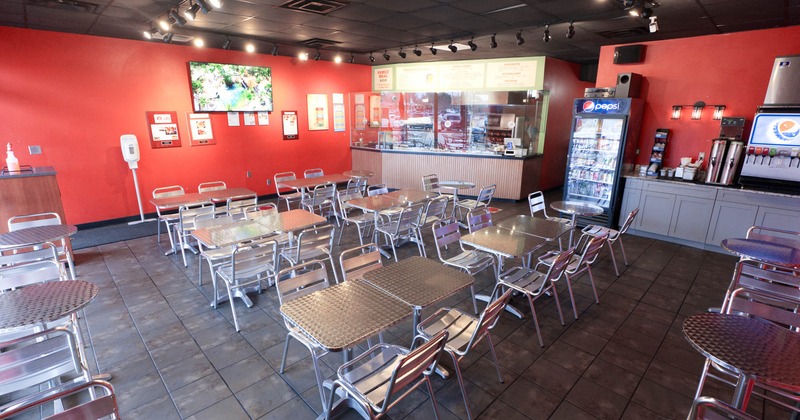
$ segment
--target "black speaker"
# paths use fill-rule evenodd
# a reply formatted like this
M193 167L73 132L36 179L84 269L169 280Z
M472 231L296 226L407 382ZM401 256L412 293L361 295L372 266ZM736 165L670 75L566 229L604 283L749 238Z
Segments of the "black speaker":
M623 46L615 48L613 63L616 64L624 64L639 63L643 61L643 57L645 46L641 44L637 44L635 45Z
M633 73L619 73L617 77L617 84L615 93L615 97L620 98L635 98L639 97L642 78L641 74Z

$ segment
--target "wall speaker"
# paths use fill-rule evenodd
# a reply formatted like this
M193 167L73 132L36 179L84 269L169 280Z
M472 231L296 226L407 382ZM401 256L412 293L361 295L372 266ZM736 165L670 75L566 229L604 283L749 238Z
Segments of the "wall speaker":
M639 97L642 78L641 74L633 73L619 73L617 77L617 84L615 93L615 97L620 98L635 98Z
M637 45L621 46L615 48L613 63L616 64L624 64L639 63L643 61L645 46L641 44L635 44Z

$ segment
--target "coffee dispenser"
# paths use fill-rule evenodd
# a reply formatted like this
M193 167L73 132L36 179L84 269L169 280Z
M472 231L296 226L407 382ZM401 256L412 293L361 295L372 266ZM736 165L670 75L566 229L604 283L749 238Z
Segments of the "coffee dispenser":
M708 183L728 185L732 184L740 163L742 154L744 149L744 143L742 137L745 119L740 117L723 117L721 123L721 128L719 137L712 142L712 147L708 164L705 182Z

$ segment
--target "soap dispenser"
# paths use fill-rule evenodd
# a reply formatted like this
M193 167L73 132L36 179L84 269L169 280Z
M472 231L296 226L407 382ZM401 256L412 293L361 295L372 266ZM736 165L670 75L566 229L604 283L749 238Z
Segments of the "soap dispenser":
M19 162L13 151L10 142L7 145L7 153L6 164L8 172L20 172L20 167Z

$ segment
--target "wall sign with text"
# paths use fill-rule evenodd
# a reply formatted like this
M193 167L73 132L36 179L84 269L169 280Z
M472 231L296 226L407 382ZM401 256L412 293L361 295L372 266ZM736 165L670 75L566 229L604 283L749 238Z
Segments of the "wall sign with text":
M147 122L151 140L151 147L155 149L159 148L180 147L181 143L178 127L177 113L174 111L151 111L146 113Z
M282 111L282 122L283 136L284 140L295 140L299 138L298 121L298 116L297 111Z

